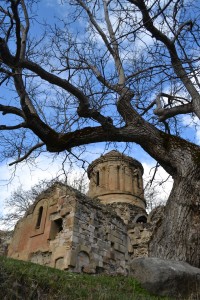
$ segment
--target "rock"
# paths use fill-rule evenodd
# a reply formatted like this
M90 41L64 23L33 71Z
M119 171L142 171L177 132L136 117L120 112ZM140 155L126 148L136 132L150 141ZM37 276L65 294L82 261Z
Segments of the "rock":
M142 287L151 293L160 296L175 297L175 299L185 299L189 297L192 300L199 299L198 296L200 297L200 269L193 267L187 263L179 261L166 260L158 258L148 257L144 258L137 258L132 260L131 267L131 274L135 278L141 283Z

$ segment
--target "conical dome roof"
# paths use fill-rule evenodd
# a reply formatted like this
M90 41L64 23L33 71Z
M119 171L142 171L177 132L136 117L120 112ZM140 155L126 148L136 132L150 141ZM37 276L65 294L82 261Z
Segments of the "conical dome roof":
M106 155L101 155L101 157L93 161L89 166L87 171L88 175L89 179L90 178L90 174L92 170L96 165L101 163L103 162L110 161L114 161L119 160L128 162L131 166L134 166L141 169L142 175L144 171L142 164L138 161L135 159L134 159L131 157L119 152L120 151L115 150L111 150L111 151L105 154Z
M142 175L143 173L143 167L141 163L134 159L115 150L112 150L99 158L95 160L89 165L88 170L88 176L90 180L88 195L93 198L99 198L103 204L119 203L129 203L141 208L141 209L145 209L145 201L144 196Z
M123 154L116 150L111 150L111 151L105 154L104 157L113 156L122 156Z

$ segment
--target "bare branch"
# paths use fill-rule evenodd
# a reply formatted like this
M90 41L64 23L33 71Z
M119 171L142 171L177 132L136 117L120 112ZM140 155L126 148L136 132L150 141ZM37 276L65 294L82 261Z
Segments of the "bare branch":
M197 115L200 119L200 109L199 111L200 98L199 94L189 77L181 62L181 61L178 56L177 51L173 42L164 34L154 26L153 21L145 4L144 0L138 1L140 0L127 0L131 3L135 5L140 9L143 19L143 24L146 29L152 34L152 37L155 37L157 40L162 42L167 48L169 52L171 59L172 65L176 74L182 81L184 85L190 94L193 100L193 110Z
M159 115L159 121L161 122L165 121L165 120L180 114L185 114L192 113L193 111L193 107L191 103L187 103L189 104L185 104L177 106L176 106L169 108L166 109L162 108L154 110L154 112L158 117Z
M14 19L16 23L15 25L16 27L16 44L17 48L16 51L15 58L16 62L20 57L21 49L21 32L20 34L21 28L21 24L18 12L18 6L20 2L20 0L16 0L18 1L11 0L11 8L13 13Z
M120 59L118 44L118 42L115 36L115 34L113 30L111 22L109 17L108 6L107 0L103 0L104 9L105 19L110 37L111 41L111 45L113 46L113 57L115 61L117 71L119 75L119 83L120 85L124 85L125 81L125 76L121 60Z
M2 105L0 103L0 111L2 111L3 115L10 114L14 114L19 116L23 118L24 120L25 118L23 111L18 108L12 106L8 106Z
M178 38L180 34L185 27L187 27L187 30L191 30L193 25L193 23L190 19L190 21L185 22L180 26L175 34L175 35L172 41L174 43Z
M0 130L13 130L21 128L27 128L27 124L24 122L22 123L21 123L17 125L12 126L0 125Z
M75 96L79 101L78 113L80 117L84 117L84 118L88 117L94 119L101 124L106 126L110 124L110 122L107 117L105 117L99 112L94 109L90 109L89 99L77 88L66 80L62 79L57 76L50 73L46 71L38 65L32 62L25 60L20 63L21 67L25 67L39 75L41 78L46 80L51 83L61 87L63 88Z
M159 94L158 94L155 101L154 102L156 105L157 106L153 113L158 116L159 116L159 121L162 122L169 118L173 117L179 114L185 114L193 112L193 107L191 103L186 103L181 105L173 106L171 106L172 105L172 100L175 99L175 100L180 99L184 101L186 100L185 98L181 97L173 96L165 93L161 93ZM163 107L161 100L161 97L167 97L170 105L171 107L169 108L167 108Z
M21 45L20 59L25 58L26 45L27 37L30 25L29 18L25 3L24 4L24 0L21 0L21 3L25 18L26 25L25 28L21 25L22 34Z
M98 24L93 16L91 12L84 2L81 0L77 0L77 1L80 5L86 12L88 15L90 20L94 27L97 31L101 37L105 44L108 50L114 58L114 53L109 41L108 40L105 33L103 31Z
M42 141L41 143L39 143L34 146L22 157L21 157L15 161L9 164L9 166L11 166L20 162L21 162L29 157L32 152L41 147L45 145Z
M0 86L7 80L11 77L8 75L4 77L0 82Z
M137 6L142 14L143 18L143 24L148 31L151 32L152 36L164 43L168 48L171 48L172 44L171 40L164 34L154 26L153 22L153 18L150 17L149 12L149 11L146 6L144 0L127 0L131 3ZM170 0L169 3L171 2Z
M99 81L100 82L108 88L112 90L117 92L117 93L121 94L122 90L121 86L117 85L119 84L114 85L112 84L108 81L106 79L100 72L97 67L88 63L88 67L92 70L94 74Z
M148 112L156 103L155 99L154 101L152 101L144 110L143 108L143 112L139 115L142 116Z

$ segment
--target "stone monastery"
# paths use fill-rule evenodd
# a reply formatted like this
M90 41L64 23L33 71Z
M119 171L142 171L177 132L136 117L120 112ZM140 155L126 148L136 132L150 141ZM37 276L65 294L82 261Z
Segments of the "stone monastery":
M136 257L148 256L148 242L151 236L156 217L151 213L147 220L146 205L143 189L143 168L140 162L117 151L111 151L92 162L88 169L88 176L90 180L89 191L87 196L70 187L60 183L55 183L38 197L22 219L17 224L15 228L13 237L8 248L8 256L17 259L34 262L40 264L74 272L99 273L104 272L110 274L129 274L131 260Z

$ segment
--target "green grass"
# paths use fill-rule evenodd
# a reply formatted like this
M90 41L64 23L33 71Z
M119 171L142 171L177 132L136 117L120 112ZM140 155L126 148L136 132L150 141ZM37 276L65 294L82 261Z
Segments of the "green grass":
M5 300L12 300L16 299L27 300L52 300L61 299L80 300L84 299L89 300L152 300L167 299L165 298L151 296L144 290L140 286L132 277L96 275L77 274L42 266L28 262L19 261L4 257L0 257L0 299Z

